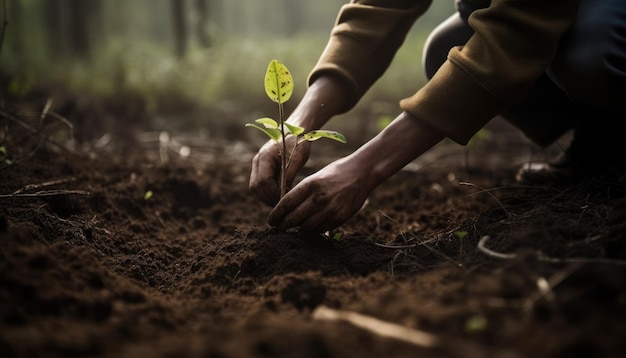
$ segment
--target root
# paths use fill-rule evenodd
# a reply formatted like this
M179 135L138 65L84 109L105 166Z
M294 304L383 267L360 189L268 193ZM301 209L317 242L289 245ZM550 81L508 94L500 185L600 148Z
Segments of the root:
M79 190L41 190L36 192L28 193L28 191L45 188L51 186L68 182L76 180L74 178L70 178L68 179L64 179L46 182L38 184L31 184L27 185L20 189L10 194L0 194L0 198L30 197L44 197L64 195L90 195L90 192Z
M24 193L0 194L0 198L5 198L26 197L31 197L31 198L56 196L65 195L89 195L92 193L88 192L79 190L49 190L45 191L40 191L32 193Z
M0 144L10 148L19 145L19 140L15 143L6 143L9 138L9 122L20 128L26 132L26 137L21 138L22 142L25 138L34 137L36 142L28 152L12 159L11 163L0 166L0 169L30 157L45 143L53 146L63 152L76 155L72 150L48 137L44 131L44 126L47 118L54 118L69 129L69 135L72 141L74 140L73 127L71 122L59 114L51 111L52 104L52 100L49 99L40 113L38 113L38 122L36 126L31 125L24 119L26 114L18 114L11 112L0 102L0 118L4 120L4 127L0 132Z
M506 215L510 220L512 216L496 196L491 193L491 190L499 189L500 188L496 188L488 190L481 187L475 184L467 182L459 182L460 185L472 186L480 190L479 194L480 193L487 193L498 205L503 211ZM473 194L469 194L472 195L477 194L475 193Z
M556 258L547 256L540 252L537 252L537 259L542 262L558 264L578 264L595 263L617 265L622 266L626 266L626 261L620 260L601 258ZM505 260L511 260L517 258L517 255L513 253L501 253L490 249L485 246L490 239L490 236L483 236L480 240L477 246L478 251L490 257Z
M382 337L392 338L416 345L421 347L430 348L437 346L441 343L437 337L429 333L389 322L383 321L373 317L364 315L356 312L336 310L323 306L319 306L313 313L313 319L318 320L343 321Z

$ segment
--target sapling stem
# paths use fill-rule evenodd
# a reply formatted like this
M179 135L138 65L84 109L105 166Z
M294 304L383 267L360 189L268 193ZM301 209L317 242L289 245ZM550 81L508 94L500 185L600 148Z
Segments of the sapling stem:
M315 141L322 138L328 138L342 143L346 143L346 138L340 133L334 131L324 130L314 130L304 134L305 128L290 124L285 122L285 116L283 103L287 101L291 97L293 90L293 79L288 69L279 60L272 60L269 65L265 77L265 89L266 93L270 99L278 104L279 117L278 121L267 117L258 119L253 123L245 124L247 126L255 128L263 132L272 140L279 145L280 151L281 170L279 187L280 191L280 199L286 194L287 188L287 171L298 145L304 141ZM287 150L286 136L290 134L295 137L295 143L289 154Z
M281 154L281 164L280 187L280 199L286 194L287 178L287 170L288 166L287 157L287 148L285 132L284 117L284 107L282 103L278 103L279 113L279 120L280 126L282 147ZM292 153L295 152L295 146ZM291 155L288 157L291 158Z

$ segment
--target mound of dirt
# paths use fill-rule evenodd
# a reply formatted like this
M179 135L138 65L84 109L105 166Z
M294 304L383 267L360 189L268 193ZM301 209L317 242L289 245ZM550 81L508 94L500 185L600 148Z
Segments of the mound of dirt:
M269 211L246 192L252 148L241 143L210 138L190 145L192 156L179 156L161 142L138 141L124 146L105 145L101 141L67 152L45 141L36 150L0 169L0 356L5 357L581 357L619 357L626 349L626 186L623 178L597 179L567 187L525 187L514 184L515 163L507 151L519 149L504 130L499 140L486 143L470 155L455 146L434 150L438 164L421 162L399 173L373 193L367 206L343 227L340 241L317 234L275 232L264 224ZM425 346L397 335L383 336L346 319L320 320L314 314L319 307L355 313L394 324L409 335L421 331L436 339L433 346Z

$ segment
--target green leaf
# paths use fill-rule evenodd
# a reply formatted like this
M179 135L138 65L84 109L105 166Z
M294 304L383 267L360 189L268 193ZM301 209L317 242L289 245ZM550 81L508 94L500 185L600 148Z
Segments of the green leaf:
M325 130L317 130L306 133L304 136L305 139L309 141L315 141L322 138L326 138L334 140L345 144L347 141L344 135L340 133L335 131Z
M286 66L277 60L272 60L267 69L265 77L265 91L269 98L273 101L281 104L287 102L290 98L293 92L294 85L292 76Z
M340 241L342 239L343 235L343 233L341 232L338 232L334 233L332 237L334 239L332 240Z
M153 196L153 192L150 190L149 190L145 192L144 196L144 200L150 200Z
M487 328L488 324L488 321L486 317L481 315L476 315L467 319L465 323L465 328L466 332L470 332L470 333L483 331Z
M266 128L255 124L249 123L245 125L247 126L245 127L252 127L257 129L261 131L267 135L270 138L275 141L277 141L281 138L281 134L280 130L273 128Z
M8 154L5 146L0 146L0 159L2 159L6 158Z
M277 122L273 119L268 117L265 117L263 118L258 119L254 122L261 124L266 128L270 128L279 129L279 126Z
M470 233L466 231L457 231L453 234L460 240L461 240Z
M291 134L297 137L301 135L304 131L304 128L290 124L286 122L284 124L289 130Z

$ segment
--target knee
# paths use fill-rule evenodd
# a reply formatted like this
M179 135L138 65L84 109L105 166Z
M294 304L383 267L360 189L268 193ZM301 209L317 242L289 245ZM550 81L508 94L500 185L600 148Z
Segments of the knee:
M424 46L422 58L422 63L427 79L432 78L439 68L447 59L448 52L455 46L464 45L474 32L465 21L460 17L459 13L455 13L435 28L431 33L427 39Z
M623 94L626 90L626 22L621 20L619 16L605 18L587 25L582 29L574 28L569 36L565 40L548 72L552 78L572 99L582 101L613 112L622 111L626 108L623 99Z

